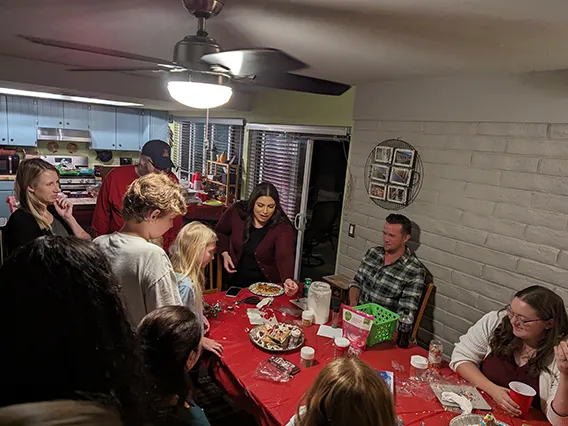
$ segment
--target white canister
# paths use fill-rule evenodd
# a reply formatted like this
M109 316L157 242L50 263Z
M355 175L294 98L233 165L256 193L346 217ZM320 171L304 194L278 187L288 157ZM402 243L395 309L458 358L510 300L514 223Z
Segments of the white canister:
M313 311L308 309L302 312L302 324L304 327L308 327L312 326L314 319L314 313Z
M301 365L304 367L310 367L313 365L315 356L315 349L311 347L308 346L304 346L301 350Z
M315 324L324 324L329 321L330 307L331 303L332 291L330 285L324 282L316 281L310 285L307 302L308 308L314 312L315 316L314 320Z
M413 378L420 379L423 374L427 371L428 367L428 358L418 355L412 355L410 361L410 377Z

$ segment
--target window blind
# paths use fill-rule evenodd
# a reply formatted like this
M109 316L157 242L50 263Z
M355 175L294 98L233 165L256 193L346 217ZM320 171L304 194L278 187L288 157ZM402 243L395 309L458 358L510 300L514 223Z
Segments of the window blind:
M250 195L255 186L266 181L272 183L278 190L282 207L288 216L292 220L299 210L302 190L303 174L307 140L301 134L274 131L254 130L249 130L249 154L247 160L247 177L246 181L247 197Z
M229 160L235 155L235 163L240 165L242 161L244 130L243 124L220 123L210 122L208 130L209 147L204 147L205 135L205 125L204 121L199 121L179 120L176 124L179 141L180 150L177 164L180 169L180 176L188 175L197 171L204 173L207 159L209 159L209 153L204 156L204 148L210 148L214 147L216 154L226 153Z

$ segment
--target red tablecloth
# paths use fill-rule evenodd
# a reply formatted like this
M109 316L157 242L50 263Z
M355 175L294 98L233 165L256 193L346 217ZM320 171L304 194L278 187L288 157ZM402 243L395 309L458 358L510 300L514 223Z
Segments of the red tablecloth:
M215 376L231 396L251 412L263 426L285 425L296 411L303 394L308 389L324 366L333 360L333 349L331 339L316 336L319 326L315 325L304 330L307 345L315 348L317 365L310 368L303 368L289 383L276 383L260 380L254 377L258 364L273 355L258 348L249 340L248 332L251 328L246 312L251 305L235 305L236 301L252 295L245 289L235 298L226 297L223 292L205 296L207 303L214 304L219 301L222 309L217 318L210 318L211 328L210 337L219 341L224 347L223 357L214 365ZM422 396L408 396L395 386L396 411L406 425L419 424L423 421L425 425L439 426L446 425L457 414L445 411L428 387L421 386ZM363 353L361 359L378 370L394 371L396 384L408 380L409 358L413 354L427 355L425 350L416 346L406 349L397 348L392 342L375 345ZM495 414L498 419L514 426L521 426L528 423L533 426L548 425L541 412L532 409L527 419L523 420L511 418L497 408ZM300 320L278 311L278 307L295 308L286 296L276 297L272 307L278 319L283 322L292 322ZM300 367L300 355L298 350L282 356ZM405 372L398 372L393 370L393 361L396 361L405 368ZM455 374L446 368L441 371L445 377ZM233 310L228 310L226 306L233 306ZM485 398L493 405L490 398Z
M226 209L226 205L217 206L213 206L205 204L199 205L193 204L187 206L187 211L184 218L191 221L197 220L202 221L218 221Z

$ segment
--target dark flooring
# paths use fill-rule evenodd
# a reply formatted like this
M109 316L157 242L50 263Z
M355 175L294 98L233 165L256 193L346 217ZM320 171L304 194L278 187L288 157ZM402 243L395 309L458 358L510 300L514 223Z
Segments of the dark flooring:
M329 275L333 275L335 271L337 251L337 239L333 236L333 245L328 241L320 244L313 248L313 253L314 257L323 259L324 263L320 266L309 266L306 261L305 257L304 257L300 274L300 277L302 281L307 277L315 281L321 280L323 276Z

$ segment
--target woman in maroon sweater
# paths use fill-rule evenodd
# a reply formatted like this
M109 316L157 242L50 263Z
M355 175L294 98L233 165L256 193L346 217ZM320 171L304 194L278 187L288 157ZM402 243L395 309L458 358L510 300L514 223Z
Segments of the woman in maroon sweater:
M225 212L218 223L216 230L218 238L218 250L221 254L225 268L230 274L234 274L232 280L232 286L247 287L253 283L263 281L279 283L284 283L286 294L292 295L297 292L298 286L292 279L294 272L294 230L289 220L281 207L277 190L271 183L265 182L257 186L253 191L248 201L241 201L236 203Z

